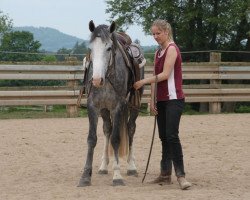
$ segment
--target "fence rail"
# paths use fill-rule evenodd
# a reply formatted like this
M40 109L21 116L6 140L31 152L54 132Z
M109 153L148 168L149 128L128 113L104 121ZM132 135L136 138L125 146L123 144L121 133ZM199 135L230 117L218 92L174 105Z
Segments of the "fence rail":
M51 86L47 87L41 86L33 87L8 87L0 88L0 106L10 106L33 105L67 105L67 112L69 117L73 117L77 115L78 111L76 104L76 100L79 93L79 89L78 82L83 79L83 67L79 65L75 66L76 63L66 63L54 65L40 65L42 64L34 65L21 64L15 65L9 65L0 64L0 80L61 80L66 82L65 86Z
M213 62L208 63L183 63L182 70L183 68L183 80L196 80L196 83L185 85L183 85L184 91L186 98L186 102L206 102L210 104L209 109L211 113L219 113L221 110L221 102L235 102L250 101L250 84L239 84L244 80L250 80L250 63L231 63ZM144 103L150 100L150 92L146 90L143 97L143 103ZM146 77L152 74L152 67L145 70L147 74ZM206 84L200 84L200 81L207 82ZM224 81L227 80L227 83L221 82ZM227 84L229 80L231 84Z
M0 106L40 105L67 105L68 116L73 117L77 115L78 111L76 104L79 91L79 80L83 80L83 70L82 66L78 66L72 65L68 66L64 65L19 65L10 65L0 64L0 80L63 80L67 83L63 86L47 86L27 87L0 87ZM192 80L193 84L185 84L183 86L186 98L186 102L205 102L209 103L209 111L212 113L219 113L221 110L221 102L241 102L243 101L250 102L250 84L245 84L241 82L244 80L250 80L250 63L241 63L205 62L207 63L183 63L183 75L184 83L187 80ZM148 103L150 99L150 90L148 85L147 85L143 94L142 103ZM153 68L152 66L145 66L145 76L151 76ZM86 98L82 97L82 103L86 105ZM226 79L227 83L224 83ZM206 83L200 83L201 81Z

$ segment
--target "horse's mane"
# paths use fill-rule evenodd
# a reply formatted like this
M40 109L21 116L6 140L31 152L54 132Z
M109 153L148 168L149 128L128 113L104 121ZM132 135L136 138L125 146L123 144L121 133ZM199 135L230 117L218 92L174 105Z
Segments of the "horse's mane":
M110 38L114 43L115 48L117 45L117 41L116 32L113 32L111 36L111 38L110 37L109 26L103 24L98 26L94 29L94 30L91 35L90 42L91 44L95 39L96 37L100 37L103 42L108 41Z

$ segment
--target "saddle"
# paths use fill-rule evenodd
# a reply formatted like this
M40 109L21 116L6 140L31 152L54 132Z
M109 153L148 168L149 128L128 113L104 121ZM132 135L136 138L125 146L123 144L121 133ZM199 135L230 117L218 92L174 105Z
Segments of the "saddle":
M117 45L120 49L127 64L127 67L130 68L133 75L133 80L131 84L130 94L129 96L129 100L128 100L130 104L131 105L137 109L139 109L141 104L140 99L141 96L143 91L142 89L138 91L133 88L133 83L142 79L141 78L140 68L144 66L146 62L146 60L139 45L135 43L133 43L131 39L126 33L122 32L117 32L117 33L116 37L120 45Z
M124 59L127 60L129 59L131 64L128 64L128 62L127 62L128 68L129 66L132 70L134 74L135 78L135 82L141 79L140 74L140 70L139 68L143 67L145 65L146 61L142 52L142 50L138 44L132 42L130 36L123 32L117 32L116 36L118 41L121 45L123 47L123 51L122 51Z
M130 37L130 36L123 32L117 32L117 39L126 49L132 42L132 41Z

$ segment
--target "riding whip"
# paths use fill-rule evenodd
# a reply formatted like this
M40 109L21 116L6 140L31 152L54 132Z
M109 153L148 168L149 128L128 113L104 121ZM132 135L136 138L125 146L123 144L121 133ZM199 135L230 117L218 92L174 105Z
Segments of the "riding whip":
M152 138L150 148L149 154L146 167L142 181L142 183L144 182L147 172L151 156L152 149L153 147L154 139L155 135L156 125L157 116L155 114L154 126ZM157 86L158 78L156 74L155 79L155 83L154 98L154 104L156 108L156 104L157 90Z

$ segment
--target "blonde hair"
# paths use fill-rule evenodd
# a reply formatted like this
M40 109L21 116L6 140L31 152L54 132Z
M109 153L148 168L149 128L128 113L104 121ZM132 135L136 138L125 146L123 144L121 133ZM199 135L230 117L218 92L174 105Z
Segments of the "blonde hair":
M158 19L154 21L151 27L152 28L154 26L158 27L159 29L163 31L167 31L168 33L168 38L171 42L173 39L172 27L171 26L166 20Z

